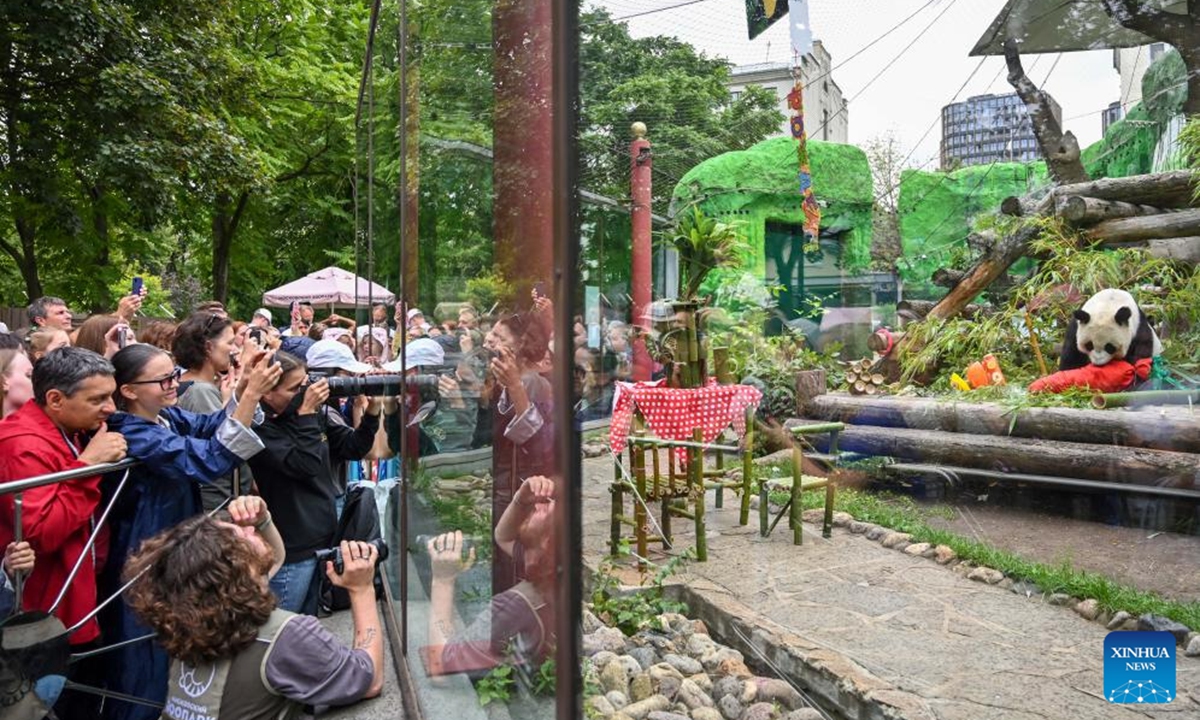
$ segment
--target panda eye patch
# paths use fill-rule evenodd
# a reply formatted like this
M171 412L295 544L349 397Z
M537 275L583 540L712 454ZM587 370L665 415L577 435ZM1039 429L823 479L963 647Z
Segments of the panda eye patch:
M1088 341L1085 345L1085 349L1089 352L1093 351L1094 349L1094 343L1090 341Z
M1105 351L1110 354L1115 354L1116 350L1117 350L1116 346L1111 343L1105 345Z

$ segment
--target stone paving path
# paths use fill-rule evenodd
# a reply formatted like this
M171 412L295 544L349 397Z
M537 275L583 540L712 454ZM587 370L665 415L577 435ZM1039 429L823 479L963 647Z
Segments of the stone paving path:
M1073 611L969 579L928 559L909 556L837 527L830 541L820 538L819 527L805 525L805 545L794 547L784 521L770 539L759 539L755 517L751 527L738 527L736 507L713 510L711 493L708 499L709 561L691 564L677 579L694 590L732 608L755 614L794 636L807 652L836 653L859 679L868 678L878 697L888 696L904 717L950 720L1031 720L1035 718L1091 719L1124 718L1200 718L1200 658L1177 657L1177 701L1159 706L1110 705L1103 697L1103 643L1107 630L1099 623L1086 621ZM607 550L611 461L587 460L584 469L584 543L587 562L594 565ZM693 539L686 522L676 521L677 547L687 547Z

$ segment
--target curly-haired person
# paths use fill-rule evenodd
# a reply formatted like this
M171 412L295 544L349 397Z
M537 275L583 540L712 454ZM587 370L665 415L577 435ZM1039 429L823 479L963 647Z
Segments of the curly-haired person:
M305 717L305 706L319 707L348 704L379 694L382 688L383 642L375 601L373 579L377 550L372 544L343 541L344 572L338 576L330 562L325 569L332 583L349 591L355 639L353 648L345 647L312 617L279 610L267 582L284 560L283 542L261 497L246 496L233 499L228 508L230 522L197 516L146 540L125 566L125 577L136 580L128 592L128 603L153 631L172 659L167 699L162 716L168 720L203 717L227 720Z

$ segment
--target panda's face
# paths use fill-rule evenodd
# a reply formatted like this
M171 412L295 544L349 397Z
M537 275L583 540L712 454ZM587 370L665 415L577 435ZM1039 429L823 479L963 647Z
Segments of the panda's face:
M1080 352L1086 354L1093 365L1102 366L1114 360L1123 359L1133 339L1135 330L1132 326L1132 310L1128 307L1121 307L1113 314L1106 316L1092 315L1083 310L1076 311L1075 317L1078 322L1077 337L1077 346Z

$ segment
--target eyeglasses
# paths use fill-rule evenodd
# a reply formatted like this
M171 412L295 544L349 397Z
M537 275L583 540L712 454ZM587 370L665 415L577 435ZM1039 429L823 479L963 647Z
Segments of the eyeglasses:
M157 383L163 391L169 390L173 386L178 383L183 373L182 368L176 368L171 374L160 378L138 381L132 381L126 384L130 385L147 384Z

